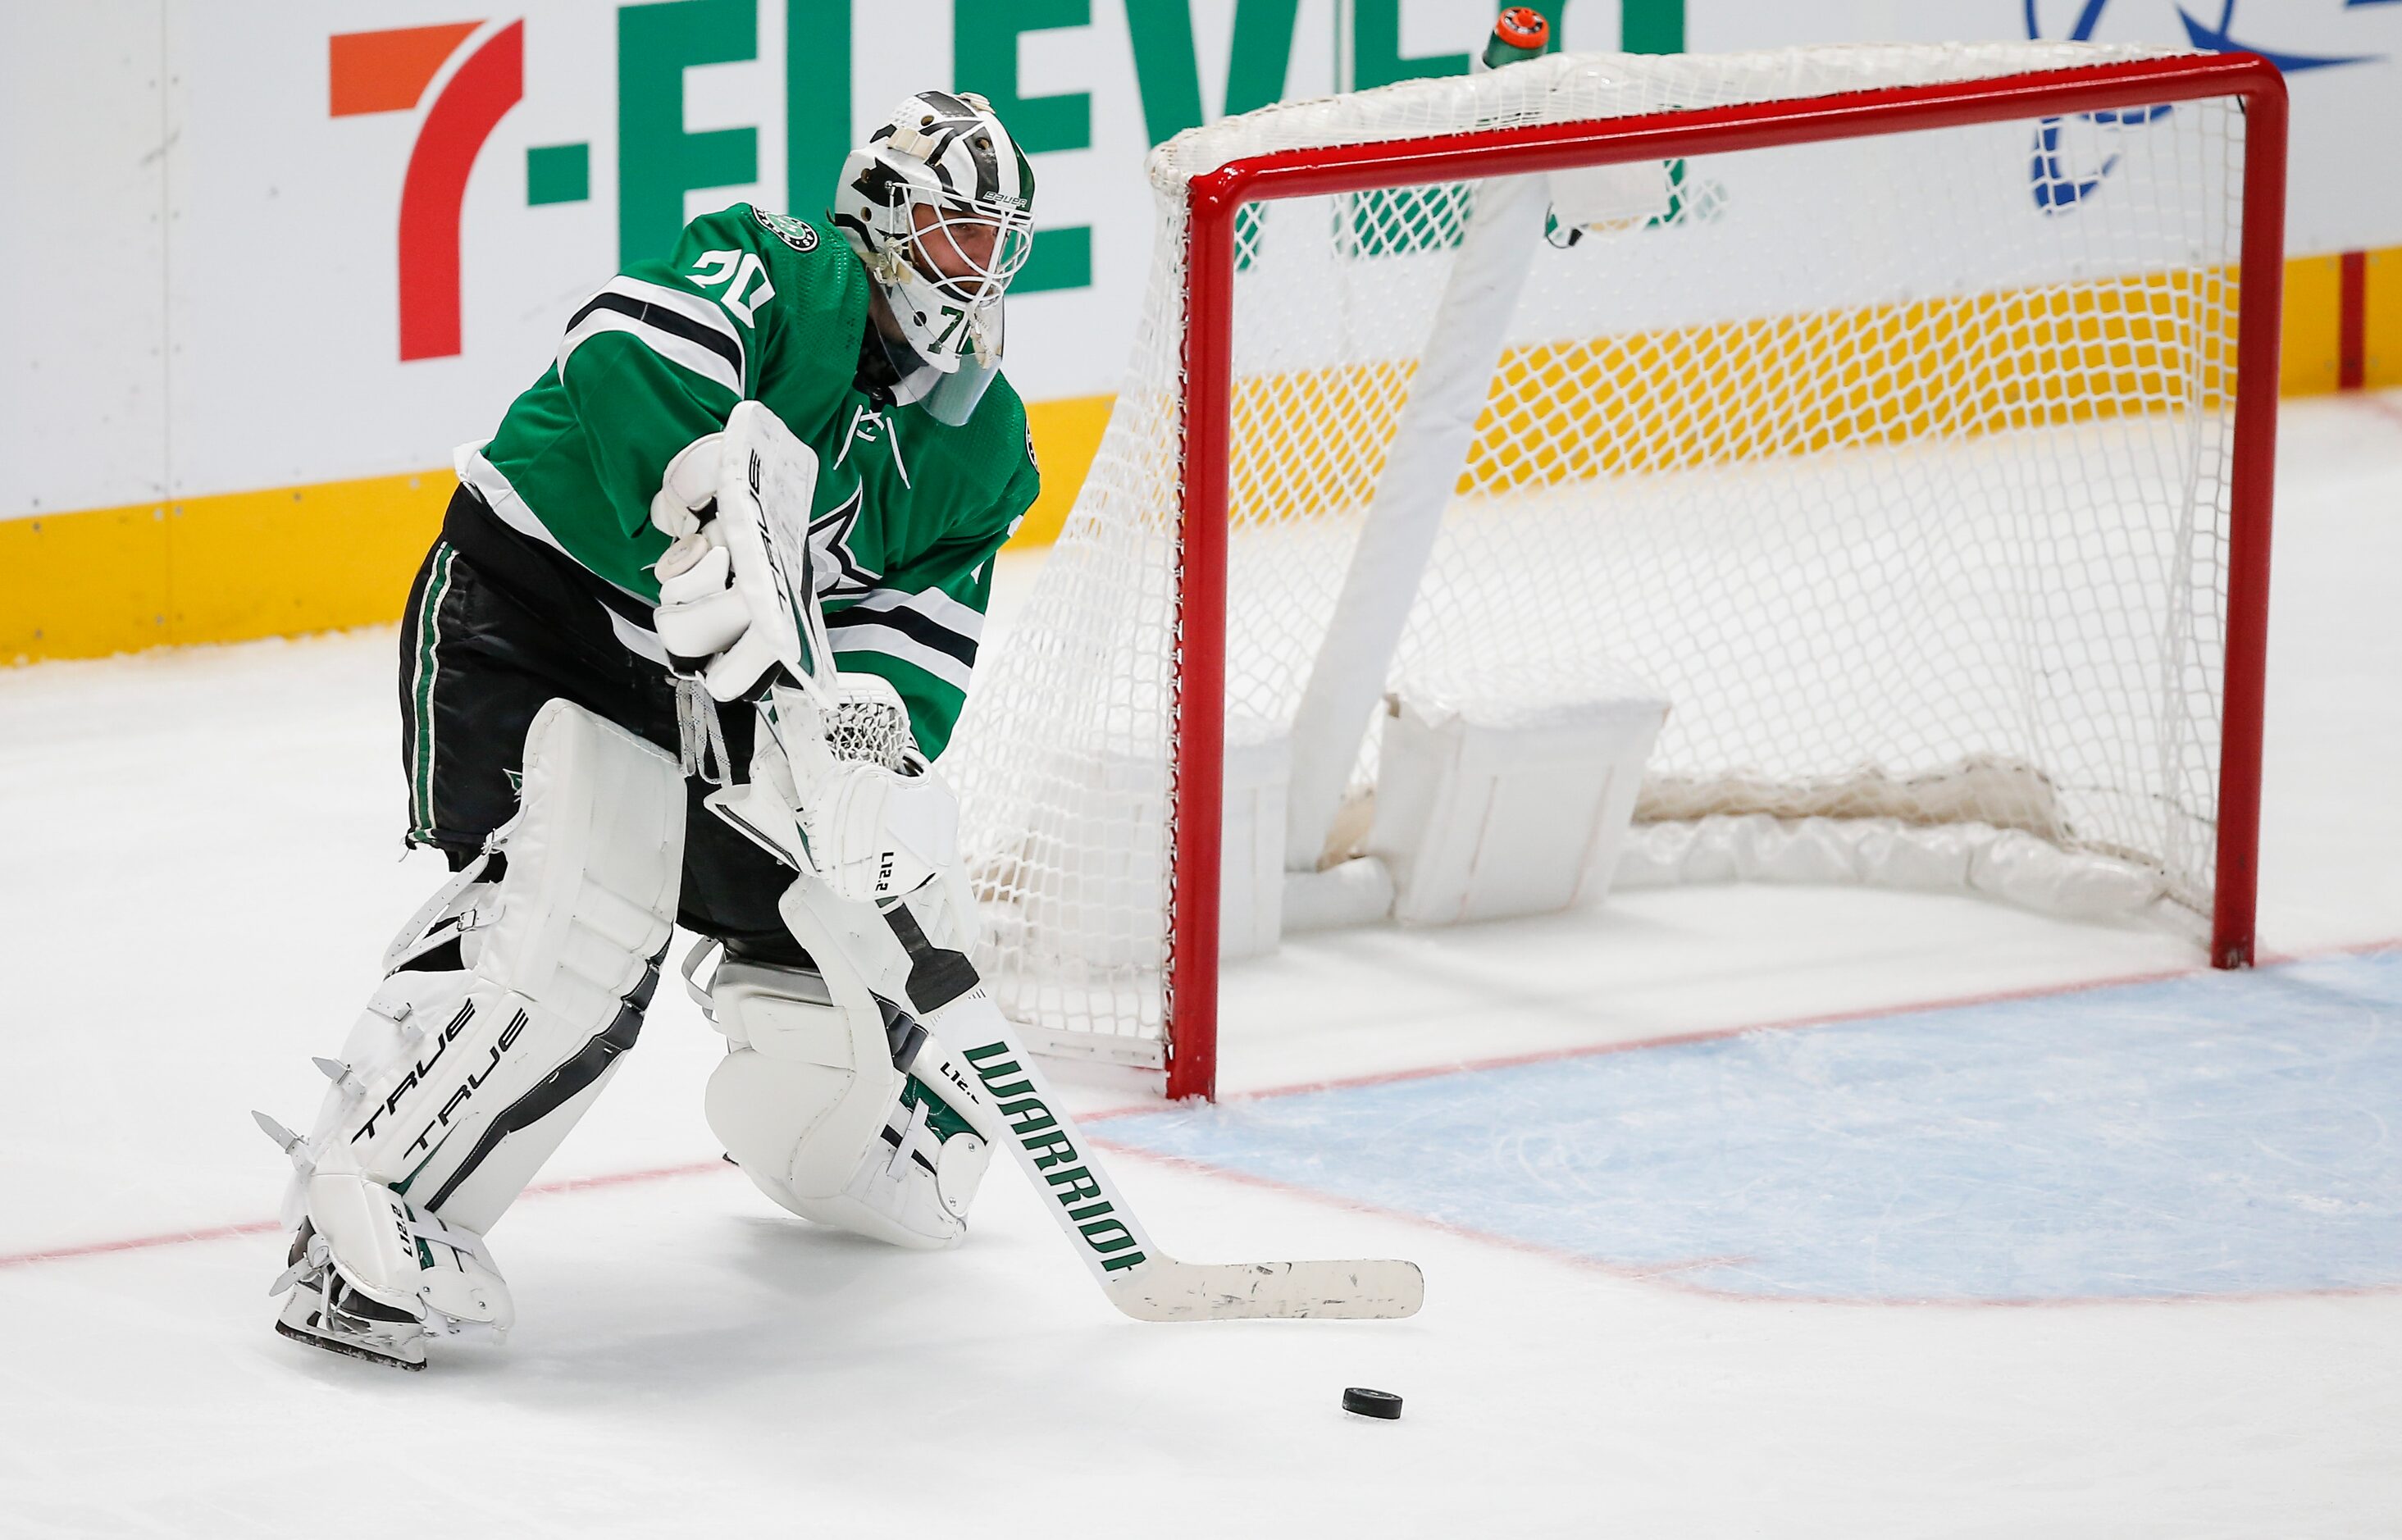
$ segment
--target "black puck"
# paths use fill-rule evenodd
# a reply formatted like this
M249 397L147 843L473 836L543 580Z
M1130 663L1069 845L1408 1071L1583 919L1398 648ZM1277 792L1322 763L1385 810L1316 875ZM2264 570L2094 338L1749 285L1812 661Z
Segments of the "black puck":
M1384 1420L1398 1420L1401 1413L1402 1400L1401 1396L1383 1391L1360 1387L1348 1387L1344 1390L1342 1396L1342 1409L1358 1415Z

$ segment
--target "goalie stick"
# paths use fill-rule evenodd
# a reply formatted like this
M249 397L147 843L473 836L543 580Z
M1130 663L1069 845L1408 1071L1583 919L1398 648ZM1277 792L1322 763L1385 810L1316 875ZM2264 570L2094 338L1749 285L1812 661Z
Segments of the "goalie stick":
M919 1079L934 1084L987 1141L1007 1147L1113 1305L1132 1318L1150 1321L1305 1318L1386 1319L1412 1316L1423 1304L1423 1275L1415 1263L1395 1259L1311 1260L1217 1264L1188 1263L1169 1256L1152 1241L1080 1128L1065 1111L962 956L931 948L905 909L896 903L884 916L912 956L911 994L916 1000L921 974L939 972L933 987L965 986L919 1018L933 1040L919 1048L913 1061ZM943 1050L955 1041L961 1045L956 1056Z
M775 794L752 783L712 793L706 805L801 873L779 905L788 928L813 957L848 957L888 987L875 990L899 1050L894 1062L942 1095L986 1142L1007 1148L1111 1303L1132 1318L1150 1321L1302 1318L1392 1319L1415 1314L1423 1301L1423 1277L1416 1264L1398 1259L1312 1260L1194 1265L1171 1257L1153 1242L1082 1131L1066 1112L991 999L966 955L931 942L903 897L870 903L842 900L811 875L797 834L775 838L792 826L791 815ZM788 695L779 731L762 731L760 744L780 746L806 711ZM962 901L954 881L940 901L956 908Z

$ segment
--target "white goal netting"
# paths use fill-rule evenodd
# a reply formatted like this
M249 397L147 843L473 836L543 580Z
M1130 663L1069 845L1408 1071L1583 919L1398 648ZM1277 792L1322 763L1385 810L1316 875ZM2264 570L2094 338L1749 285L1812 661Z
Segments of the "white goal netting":
M1492 366L1468 384L1474 432L1385 676L1397 691L1570 694L1589 682L1641 679L1669 699L1627 860L1658 880L1716 819L1742 817L1783 835L1966 827L2018 832L2136 876L2159 909L2204 912L2213 884L2243 128L2238 104L2225 100L1708 155L1656 166L1657 202L1579 235L1554 216L1525 238ZM1830 48L1719 57L1556 56L1491 73L1274 107L1178 136L1151 158L1160 216L1150 289L1130 370L1085 488L1025 611L987 662L947 767L960 787L988 976L1004 1010L1050 1044L1111 1043L1140 1059L1158 1038L1176 881L1170 853L1187 179L1260 152L2024 74L2147 55L2084 45ZM1249 204L1237 224L1225 694L1233 744L1288 735L1411 398L1459 386L1431 378L1479 201L1504 188L1488 181ZM1352 767L1350 808L1374 788L1376 734L1365 720L1332 723ZM1336 819L1319 859L1339 860L1349 818Z

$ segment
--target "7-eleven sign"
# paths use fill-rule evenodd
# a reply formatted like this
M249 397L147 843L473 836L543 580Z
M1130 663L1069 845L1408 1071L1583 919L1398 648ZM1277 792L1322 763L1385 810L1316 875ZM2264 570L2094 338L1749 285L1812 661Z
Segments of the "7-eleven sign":
M523 95L523 22L516 20L491 33L471 49L462 48L486 23L471 21L333 35L329 41L329 112L335 117L416 111L437 76L460 55L421 121L404 178L398 225L398 299L400 356L403 361L456 355L462 351L460 222L464 194L475 161L496 125Z

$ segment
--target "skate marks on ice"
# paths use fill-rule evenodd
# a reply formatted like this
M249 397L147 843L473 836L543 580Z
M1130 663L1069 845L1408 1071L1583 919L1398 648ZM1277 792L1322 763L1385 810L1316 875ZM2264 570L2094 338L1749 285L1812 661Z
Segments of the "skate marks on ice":
M1102 1124L1110 1144L1338 1198L1718 1295L1791 1300L2027 1303L2363 1291L2402 1286L2402 1144L2391 1123L2402 1104L2402 949L2208 974L1265 1096L1208 1108L1124 1115Z

